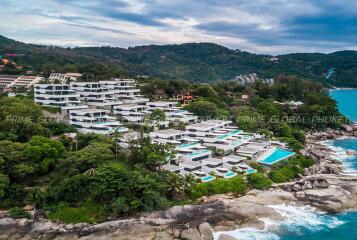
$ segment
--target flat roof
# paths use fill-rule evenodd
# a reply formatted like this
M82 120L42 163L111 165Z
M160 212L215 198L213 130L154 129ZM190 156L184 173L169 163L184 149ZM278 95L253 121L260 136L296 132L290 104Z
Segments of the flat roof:
M180 164L190 167L195 167L202 166L202 164L198 161L185 161L181 163Z
M176 135L185 133L184 131L173 129L161 129L163 130L159 130L152 133L158 134L171 135Z
M90 113L103 112L107 113L111 112L109 110L99 109L88 108L86 109L80 109L70 110L70 112L74 112L75 114L75 112L84 113Z
M238 148L237 152L252 154L254 154L258 152L262 149L261 147L257 147L251 146L253 147L246 146L244 147L242 147Z
M224 160L230 161L229 160L241 161L246 159L246 157L244 157L236 155L227 155L229 156L224 156L223 159Z
M185 168L182 166L180 166L168 164L166 165L164 165L162 166L164 170L173 171L179 170Z

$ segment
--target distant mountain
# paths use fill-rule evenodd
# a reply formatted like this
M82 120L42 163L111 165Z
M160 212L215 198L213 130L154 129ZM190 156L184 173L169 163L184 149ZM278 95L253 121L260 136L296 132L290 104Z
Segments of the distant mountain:
M167 79L184 79L190 81L198 81L205 82L219 80L230 80L241 74L257 73L260 78L273 78L280 74L287 74L322 82L326 84L341 87L357 87L357 51L341 51L328 54L316 53L298 53L275 56L255 54L238 50L234 50L212 43L189 43L177 45L152 45L123 48L105 46L101 47L80 47L71 49L67 48L43 46L23 43L0 36L0 55L7 53L17 53L26 55L13 59L16 63L24 66L23 70L41 71L47 74L52 71L76 70L91 73L87 75L99 78L112 74L145 75Z

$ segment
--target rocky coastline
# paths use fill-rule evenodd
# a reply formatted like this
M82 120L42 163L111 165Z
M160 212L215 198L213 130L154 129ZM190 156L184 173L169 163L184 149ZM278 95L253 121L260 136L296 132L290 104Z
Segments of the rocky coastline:
M5 212L0 212L0 239L26 239L73 240L77 239L86 240L96 239L117 240L131 239L136 240L171 240L175 239L194 240L213 240L213 232L220 231L227 231L245 227L264 228L264 223L259 219L268 218L278 221L284 220L270 205L290 203L301 205L310 205L327 212L334 213L357 208L357 176L353 176L344 174L342 164L333 157L333 152L323 141L331 139L338 139L344 137L357 137L357 126L345 125L339 130L328 129L324 132L311 133L307 134L305 147L301 153L314 159L317 164L305 170L305 174L301 175L296 181L282 184L275 184L270 190L262 191L253 190L241 197L237 197L226 195L219 195L203 198L199 204L194 205L176 206L164 211L143 214L137 217L121 219L97 224L80 223L76 224L65 224L48 221L40 213L34 213L32 219L10 219ZM235 240L231 237L223 234L218 238L222 240Z

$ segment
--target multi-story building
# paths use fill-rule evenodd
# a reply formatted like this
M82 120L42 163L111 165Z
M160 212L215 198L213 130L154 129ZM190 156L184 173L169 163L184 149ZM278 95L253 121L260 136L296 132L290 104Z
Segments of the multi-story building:
M136 84L134 79L122 79L114 78L108 81L99 81L99 82L103 87L108 89L115 94L115 98L122 100L129 100L129 102L127 101L128 103L132 103L130 100L139 99L137 98L142 98L142 96L139 89L136 88ZM143 99L141 100L148 101L148 99L147 99Z
M159 109L163 111L164 111L167 120L172 122L175 121L186 123L192 123L197 122L198 118L198 117L188 111L176 106L178 104L177 102L161 101L156 101L154 102L146 102L149 111L154 111L155 109Z
M180 130L172 129L164 129L160 130L153 132L150 133L150 136L153 142L160 143L167 143L177 145L181 144L183 140L184 141L188 139L186 138L185 137L185 132Z
M81 105L80 98L79 94L78 94L70 88L70 85L66 84L35 84L34 87L35 102L40 105L55 106L63 107L70 106L76 106Z
M219 120L209 120L207 121L202 121L201 123L197 123L186 126L186 130L188 135L192 137L206 137L214 135L220 136L220 130L231 129L229 125L233 122L229 121Z
M51 73L49 79L49 80L51 83L55 83L68 84L69 82L76 81L83 75L79 73Z
M117 115L121 116L122 119L130 123L142 123L144 119L144 118L148 113L147 108L149 108L145 105L133 104L124 104L122 105L117 105L113 107L113 114L117 114Z
M19 76L16 80L9 85L10 88L24 88L28 89L29 88L35 84L40 82L40 81L44 80L44 78L39 76Z
M9 86L19 77L21 76L18 75L0 75L0 89L4 89Z
M69 123L73 126L77 128L79 132L86 133L94 133L107 135L111 134L115 132L123 133L128 131L128 129L124 127L120 122L115 119L117 118L107 115L111 112L109 110L97 109L78 109L74 110L69 110Z

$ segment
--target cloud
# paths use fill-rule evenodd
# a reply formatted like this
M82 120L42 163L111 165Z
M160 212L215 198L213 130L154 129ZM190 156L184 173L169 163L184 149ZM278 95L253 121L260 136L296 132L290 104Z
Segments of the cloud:
M0 4L0 33L20 41L70 46L78 45L82 46L108 44L115 46L126 47L141 44L159 44L191 42L214 42L232 48L262 53L309 52L319 51L328 52L344 49L357 49L357 3L345 0L327 0L323 1L313 0L211 0L192 1L188 0L82 0L2 0Z

